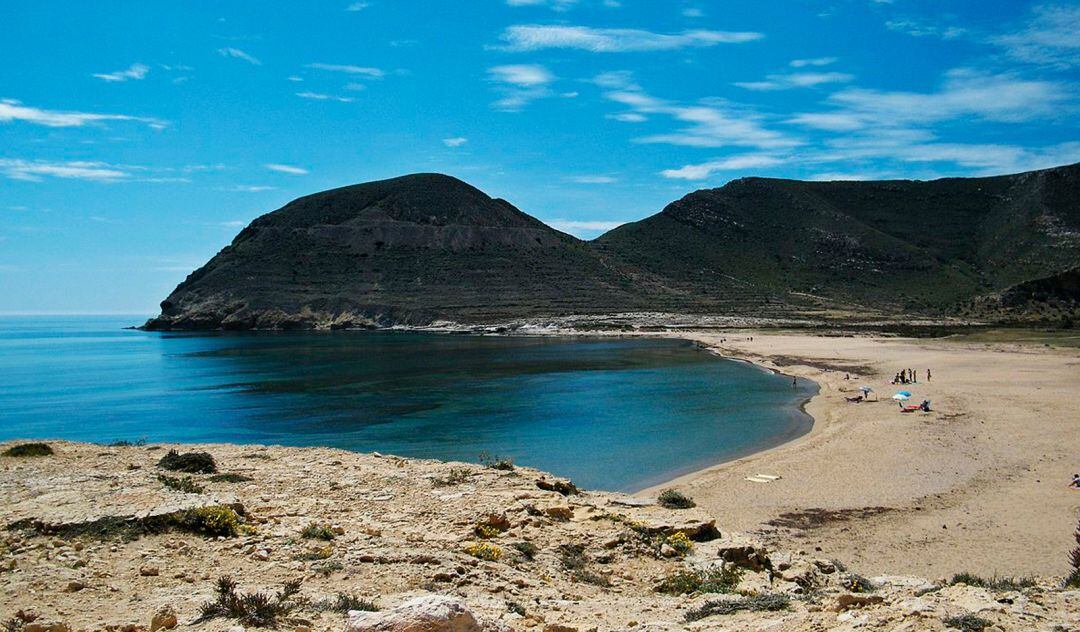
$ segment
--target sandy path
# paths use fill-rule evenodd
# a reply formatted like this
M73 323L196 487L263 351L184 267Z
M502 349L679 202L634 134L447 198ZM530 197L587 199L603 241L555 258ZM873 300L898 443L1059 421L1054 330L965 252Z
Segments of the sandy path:
M682 477L670 484L688 492L726 528L741 531L762 531L777 539L801 538L808 552L820 546L822 555L837 558L867 572L910 573L933 577L965 570L986 574L1064 574L1080 503L1080 492L1066 489L1072 473L1080 468L1080 352L1029 346L855 337L842 338L754 333L752 342L746 336L702 334L686 335L727 355L740 357L819 381L823 390L806 408L817 419L812 433L785 446ZM917 403L923 396L933 400L934 413L901 414L889 398L898 388L887 384L898 369L918 368L920 384L909 386ZM813 509L840 511L817 525L806 516L781 529L765 523L787 513ZM843 399L864 382L875 387L883 401L850 405ZM755 484L743 478L759 473L783 475L782 481ZM927 366L934 372L931 384L923 383ZM845 370L852 370L852 381L844 380Z

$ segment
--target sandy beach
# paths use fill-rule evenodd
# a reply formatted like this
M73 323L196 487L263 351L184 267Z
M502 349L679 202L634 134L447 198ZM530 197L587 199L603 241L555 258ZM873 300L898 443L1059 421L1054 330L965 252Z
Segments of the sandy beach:
M1076 350L1029 345L867 337L827 337L811 335L743 332L736 334L684 334L716 352L817 381L822 389L805 408L816 419L811 433L777 448L703 470L640 493L646 497L667 486L685 491L729 529L755 533L772 542L802 542L804 548L875 573L907 573L936 578L965 570L990 575L1064 574L1080 503L1080 492L1066 487L1079 466L1080 410L1075 381L1080 374L1080 354ZM913 403L930 398L934 412L901 414L890 396L899 389L911 390ZM906 367L918 370L919 383L900 387L889 384L896 372ZM881 400L855 404L846 401L863 384L873 386ZM758 473L783 477L769 484L744 480ZM932 382L924 381L927 367L932 371Z

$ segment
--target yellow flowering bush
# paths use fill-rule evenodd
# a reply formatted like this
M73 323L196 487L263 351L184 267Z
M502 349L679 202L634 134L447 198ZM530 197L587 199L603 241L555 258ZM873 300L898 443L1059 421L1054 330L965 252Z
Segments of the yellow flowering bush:
M684 556L693 551L693 543L685 533L681 532L677 532L665 538L665 543L672 548L677 551L680 555Z
M470 555L479 559L490 561L498 561L503 556L503 550L498 546L487 543L474 543L465 548L465 552Z

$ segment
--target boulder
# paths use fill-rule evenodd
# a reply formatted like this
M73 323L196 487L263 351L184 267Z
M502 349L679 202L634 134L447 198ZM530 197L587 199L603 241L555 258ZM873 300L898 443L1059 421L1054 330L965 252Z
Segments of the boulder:
M150 632L155 632L162 629L168 630L175 628L178 624L178 620L175 612L171 607L166 606L154 614L151 620L150 628Z
M345 632L481 632L482 628L463 602L443 595L426 595L409 600L390 610L371 612L349 611Z
M842 594L837 597L837 602L833 608L834 612L843 612L852 608L859 608L884 603L884 598L878 595L854 594Z
M760 571L773 568L766 548L752 545L734 546L725 546L718 549L717 554L724 561L735 566L755 571Z

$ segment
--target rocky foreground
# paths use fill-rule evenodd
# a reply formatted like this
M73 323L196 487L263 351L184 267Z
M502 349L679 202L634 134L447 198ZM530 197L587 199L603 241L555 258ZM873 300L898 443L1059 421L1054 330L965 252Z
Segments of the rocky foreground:
M52 452L0 457L0 615L4 631L120 630L275 628L290 630L532 630L548 632L639 629L812 630L875 628L894 630L1080 630L1080 590L1061 590L1061 578L957 582L906 577L862 577L839 561L816 558L813 551L768 551L749 536L730 533L697 508L666 508L651 500L611 493L581 491L552 476L492 459L487 466L406 459L328 449L245 446L95 445L49 442ZM172 447L183 453L208 452L214 459L168 455ZM674 494L665 505L684 501Z

